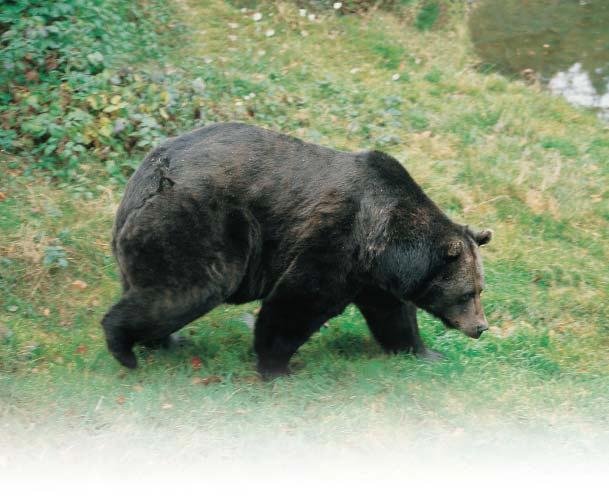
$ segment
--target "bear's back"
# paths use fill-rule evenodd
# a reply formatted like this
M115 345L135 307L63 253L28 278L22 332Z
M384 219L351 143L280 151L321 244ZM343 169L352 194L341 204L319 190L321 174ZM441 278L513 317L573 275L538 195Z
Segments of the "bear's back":
M376 151L354 153L344 152L306 142L290 136L255 126L239 123L217 123L200 128L169 140L149 154L129 181L117 215L117 229L132 209L141 207L143 202L166 187L176 185L175 190L184 190L198 198L205 199L211 195L223 197L238 205L248 207L259 219L274 218L278 215L291 215L298 219L306 218L322 200L332 199L337 207L348 204L351 209L357 207L362 198L371 196L384 204L405 200L433 207L429 200L400 163L389 155Z

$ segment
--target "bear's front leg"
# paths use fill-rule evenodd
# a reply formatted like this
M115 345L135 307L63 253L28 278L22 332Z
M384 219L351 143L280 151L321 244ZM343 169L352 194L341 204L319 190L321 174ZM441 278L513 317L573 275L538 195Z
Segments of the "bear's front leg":
M434 360L442 359L443 355L426 347L420 336L416 314L416 306L410 302L404 303L387 294L379 292L371 292L370 295L362 296L355 302L366 320L372 334L384 350L391 353L404 352L410 352L423 359Z

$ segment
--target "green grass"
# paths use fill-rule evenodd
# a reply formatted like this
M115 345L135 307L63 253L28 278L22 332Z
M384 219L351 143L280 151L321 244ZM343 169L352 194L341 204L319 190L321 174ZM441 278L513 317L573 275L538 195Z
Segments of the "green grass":
M440 5L438 1L432 0L426 0L423 4L421 9L417 15L415 25L418 29L422 31L430 29L434 25L438 18L440 14Z
M293 359L293 375L268 383L256 378L251 332L244 320L257 306L221 307L182 331L193 343L174 352L141 350L138 371L123 371L106 351L98 320L120 293L116 269L108 244L113 217L123 187L108 183L102 163L83 164L72 181L60 183L28 174L26 159L5 156L0 165L0 418L42 432L48 425L93 432L116 428L199 428L217 436L261 430L321 439L364 436L369 442L404 421L424 431L450 431L459 427L481 435L481 442L493 443L492 428L504 425L540 430L551 424L554 433L594 439L608 426L609 402L609 127L590 112L577 110L539 88L476 71L477 62L467 37L464 14L456 8L446 10L441 28L420 32L415 7L405 7L401 15L377 11L373 16L337 15L330 10L311 22L290 3L262 4L262 21L221 0L176 2L180 18L189 28L171 62L188 76L205 83L200 119L184 122L184 129L213 120L237 120L258 124L343 150L384 149L404 161L412 175L456 221L495 229L495 240L483 250L488 284L483 300L492 329L476 342L444 328L424 313L419 317L425 341L448 357L431 365L406 355L386 356L369 337L361 316L352 306L311 339Z

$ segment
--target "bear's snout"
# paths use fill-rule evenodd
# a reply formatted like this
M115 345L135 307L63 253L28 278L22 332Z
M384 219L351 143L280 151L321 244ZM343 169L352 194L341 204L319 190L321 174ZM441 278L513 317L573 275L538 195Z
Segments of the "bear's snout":
M477 339L481 336L483 332L487 331L489 327L487 322L486 324L486 322L480 324L475 327L475 330L472 335L468 334L471 338Z

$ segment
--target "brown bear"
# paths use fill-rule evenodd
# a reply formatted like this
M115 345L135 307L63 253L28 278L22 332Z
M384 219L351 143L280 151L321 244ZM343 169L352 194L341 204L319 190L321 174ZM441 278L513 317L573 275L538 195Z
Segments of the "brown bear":
M221 304L263 300L255 326L254 345L260 372L266 376L286 373L291 356L323 324L353 302L360 310L377 342L389 352L406 351L432 358L440 355L426 348L418 334L416 307L426 310L449 326L477 339L488 327L479 298L485 282L478 247L490 241L491 231L476 232L453 222L431 201L397 160L379 151L346 153L312 144L272 131L240 123L216 123L179 136L152 150L129 181L116 216L112 243L123 284L123 295L101 320L110 352L126 367L137 367L134 344L164 344L172 333Z

